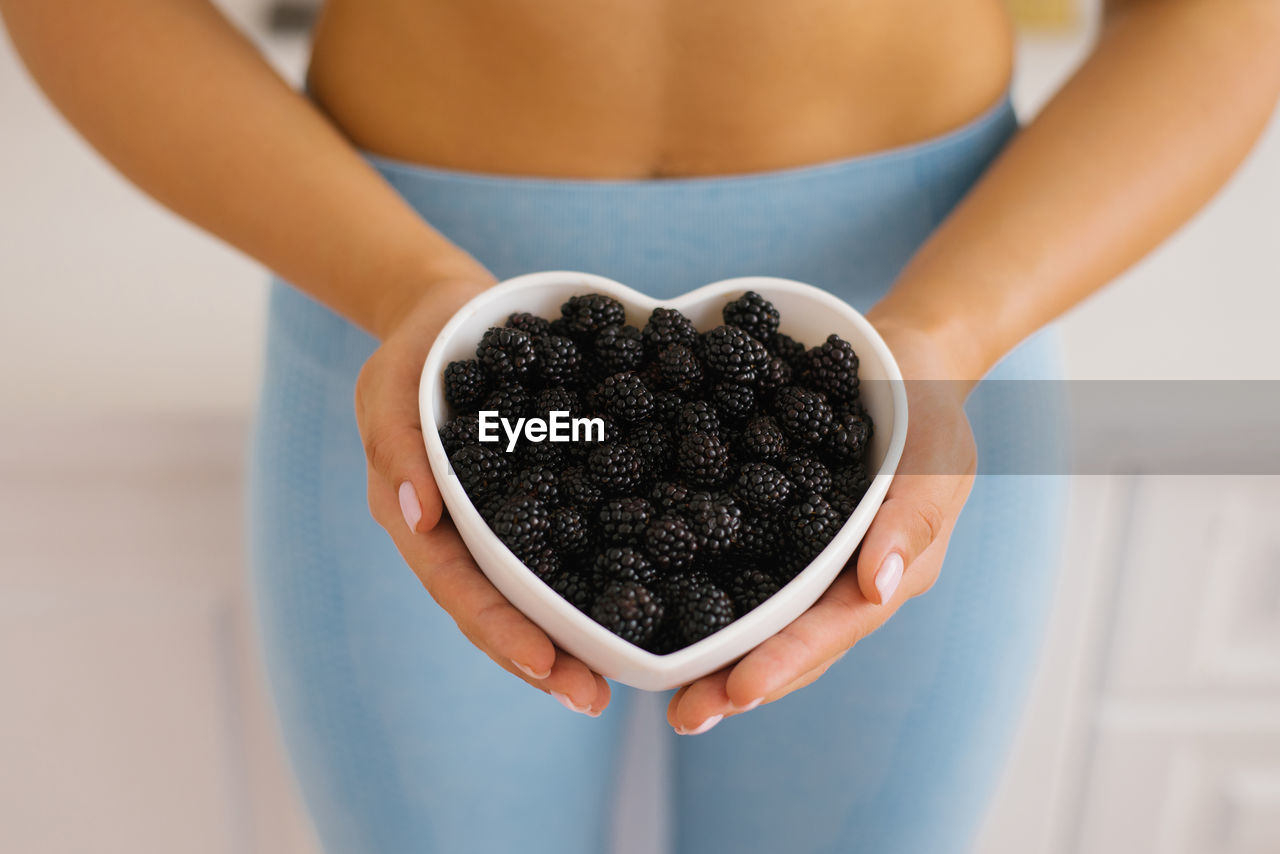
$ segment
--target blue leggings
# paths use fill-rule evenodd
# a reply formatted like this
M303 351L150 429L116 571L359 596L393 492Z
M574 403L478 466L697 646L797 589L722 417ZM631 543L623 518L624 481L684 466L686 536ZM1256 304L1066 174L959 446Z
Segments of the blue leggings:
M605 850L624 726L637 692L615 684L611 707L598 720L571 713L495 666L468 643L423 589L366 509L364 457L352 410L353 382L376 341L279 280L272 285L265 373L253 454L249 510L256 610L267 667L288 751L321 838L330 852L547 852L597 854ZM957 527L940 581L809 687L695 737L677 737L663 726L673 759L666 788L678 852L948 852L968 848L1002 766L1033 669L1052 593L1065 494L1061 477L981 475ZM915 249L968 189L1017 128L1007 99L968 125L927 142L868 156L755 175L645 181L556 180L479 175L370 159L421 215L502 278L539 269L578 269L603 274L658 296L672 296L712 280L747 274L781 275L825 287L864 311L882 295ZM1012 471L1031 453L1025 438L1055 436L1060 418L1052 395L1016 406L979 388L969 406L985 468ZM1057 372L1055 338L1043 331L1001 362L992 376L1047 379Z

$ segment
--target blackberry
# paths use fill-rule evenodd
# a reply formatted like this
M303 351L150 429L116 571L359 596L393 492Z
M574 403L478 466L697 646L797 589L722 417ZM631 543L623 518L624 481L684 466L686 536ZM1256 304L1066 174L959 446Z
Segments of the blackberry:
M640 329L626 324L606 327L595 338L595 352L606 374L637 370L643 361L645 353Z
M800 552L792 551L785 555L780 556L774 567L773 573L780 586L784 586L806 569L813 557Z
M496 511L490 526L501 541L522 560L535 554L543 546L549 525L548 512L545 504L532 496L520 495L509 499Z
M649 418L653 409L653 395L634 372L624 371L605 378L597 388L597 398L602 409L608 414L622 422L633 424L641 422Z
M547 441L537 442L530 442L522 440L517 447L520 465L527 467L541 467L559 471L564 468L564 455L560 444Z
M642 647L651 639L664 614L664 609L660 600L645 586L636 582L625 581L609 584L594 601L590 611L592 619L624 640Z
M720 420L715 408L711 403L703 400L693 400L682 405L679 412L676 427L678 433L685 434L700 432L719 436L720 429Z
M835 406L836 415L850 414L855 416L866 423L868 431L868 439L874 434L874 423L869 413L863 405L860 394Z
M533 338L523 330L500 327L494 327L486 331L481 340L476 352L479 361L487 373L500 381L522 380L536 360Z
M726 582L725 589L733 604L735 612L738 616L745 615L776 594L780 588L779 584L770 574L759 568L753 568L737 574Z
M593 293L574 296L561 306L561 311L565 328L570 336L580 340L590 340L606 327L625 324L625 307L617 300L602 294Z
M741 297L725 305L722 314L725 323L741 328L759 341L766 341L776 333L780 320L780 313L773 304L754 291L748 291Z
M824 394L794 385L781 388L775 396L774 408L779 424L791 439L799 443L814 446L819 445L830 431L834 420L834 414Z
M477 358L450 362L446 367L443 376L445 397L455 413L463 413L475 410L487 390L487 382L483 368Z
M606 542L615 543L637 543L654 513L653 506L644 498L631 496L606 500L601 504L597 514L600 532Z
M760 512L779 512L788 502L792 488L790 480L772 465L761 462L749 462L742 466L734 488L734 494L744 505Z
M490 493L503 486L509 471L509 463L505 454L489 446L476 444L464 446L450 456L451 468L466 492L474 499Z
M531 407L531 399L527 392L519 385L504 385L492 390L485 398L479 407L483 411L498 411L499 417L508 419L513 422L528 415ZM505 444L505 439L499 429L499 434Z
M711 396L718 412L724 421L734 424L740 424L754 411L755 403L755 393L752 387L748 385L743 385L730 381L723 381L712 387Z
M624 493L636 487L641 480L643 471L643 461L636 450L629 445L619 442L601 443L587 455L586 464L587 471L604 492L615 495Z
M654 394L653 409L653 419L667 427L675 427L685 402L681 396L673 392L667 391L660 391Z
M439 431L439 436L447 454L452 454L466 445L478 443L478 437L479 425L478 416L474 414L467 414L452 419L444 424Z
M639 425L627 434L625 441L638 451L644 463L644 470L647 475L657 476L665 473L670 464L673 447L669 431L659 423L648 422Z
M866 447L870 434L869 422L853 412L846 411L836 414L833 427L826 440L825 449L832 459L844 462L851 462L861 459Z
M511 491L535 497L548 506L554 506L558 501L558 487L559 475L552 469L540 466L531 466L520 471L512 483Z
M845 522L845 518L835 511L827 501L817 494L812 494L803 499L789 510L787 518L787 526L794 553L810 560L823 550Z
M689 498L691 491L687 485L673 481L664 481L656 484L651 493L651 502L658 511L675 511L683 507Z
M628 581L651 585L658 580L656 571L642 552L630 546L616 546L606 549L596 557L593 565L596 576L605 584L620 581Z
M686 512L696 509L709 502L728 505L732 505L736 503L731 493L724 490L715 490L706 489L695 491L691 491L682 508Z
M585 511L592 510L602 497L601 489L593 477L591 477L583 466L570 466L561 473L559 488L563 504L575 507Z
M698 548L703 556L710 558L726 553L737 543L741 525L742 515L740 508L733 504L714 500L696 501L689 511L689 521L691 529L698 540Z
M552 511L549 517L549 524L547 532L547 541L550 547L568 555L580 555L590 547L592 540L586 517L575 507L559 507Z
M534 340L537 373L546 384L553 386L575 386L581 381L583 372L583 360L577 345L571 338L562 335L546 334Z
M791 384L794 374L792 367L779 356L770 356L759 376L757 382L757 386L760 391L766 393L775 391L784 386Z
M859 381L858 374L859 360L850 343L832 333L822 345L809 350L807 356L809 380L814 387L827 393L830 400L837 402L851 400L858 395Z
M794 371L799 370L803 365L805 355L807 348L804 344L782 333L777 333L765 342L769 353L781 359Z
M697 391L703 382L702 367L691 347L681 344L675 344L668 347L658 355L656 363L658 375L663 386L678 393L687 394Z
M739 528L737 547L738 552L747 557L758 559L771 558L787 547L783 540L779 527L773 517L745 516Z
M663 385L658 367L655 363L650 361L645 363L636 370L637 375L643 380L646 386L655 392L662 389Z
M506 327L520 330L525 332L535 339L540 336L548 334L550 325L549 321L541 317L525 312L517 312L509 315L505 324Z
M697 555L698 539L696 535L684 519L674 515L665 515L652 520L644 532L643 541L644 549L655 565L664 570L678 570L690 567Z
M797 488L805 492L812 493L824 494L832 487L832 476L829 468L815 458L801 454L787 455L782 464L782 469Z
M723 325L710 331L704 336L705 362L710 370L721 377L741 383L751 383L755 381L759 372L763 370L768 360L768 354L763 345L744 330L735 326Z
M656 356L672 345L683 345L692 349L699 338L698 332L691 321L677 310L668 308L657 308L652 312L648 322L642 332L643 341L649 354Z
M729 451L714 433L694 432L680 438L676 453L676 467L693 482L705 485L714 485L723 481L729 470Z
M538 550L533 554L525 559L525 565L536 575L545 582L553 578L562 569L562 563L558 554L552 548L543 548Z
M662 599L669 603L667 617L671 624L672 632L680 646L690 645L712 634L732 622L736 616L732 602L727 594L703 575L695 573L679 575L666 586L668 591Z
M551 580L550 585L554 591L584 613L589 610L600 590L601 585L595 573L589 569L582 567L563 567Z
M774 418L765 414L750 419L738 438L738 446L745 458L768 462L779 461L787 452L787 442L784 434Z
M570 389L561 386L543 389L536 393L532 399L531 414L549 420L551 411L563 411L575 415L582 411L582 406L579 395Z
M489 492L476 496L472 496L472 502L486 523L492 526L498 510L509 500L514 496L504 485L493 489Z
M858 462L837 470L833 475L832 485L826 496L834 509L846 518L854 511L869 487L870 479L862 463Z

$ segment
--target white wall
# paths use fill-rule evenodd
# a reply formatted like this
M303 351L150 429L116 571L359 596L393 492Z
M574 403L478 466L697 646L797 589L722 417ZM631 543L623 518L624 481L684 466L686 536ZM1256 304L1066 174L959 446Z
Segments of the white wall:
M1067 373L1075 379L1280 379L1280 352L1274 336L1274 318L1280 315L1280 254L1275 250L1280 236L1280 122L1274 115L1261 140L1227 186L1178 233L1120 278L1066 315L1061 322L1068 350ZM1082 34L1071 37L1024 36L1020 41L1014 95L1020 116L1032 116L1088 52L1088 39Z

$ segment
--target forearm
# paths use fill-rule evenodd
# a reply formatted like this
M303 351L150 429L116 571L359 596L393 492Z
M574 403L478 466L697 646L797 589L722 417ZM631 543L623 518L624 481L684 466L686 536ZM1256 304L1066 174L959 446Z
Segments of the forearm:
M1119 274L1165 238L1199 208L1231 174L1263 128L1280 93L1280 5L1271 0L1154 0L1134 4L1107 22L1094 53L1035 120L1016 137L961 204L925 244L872 315L876 322L928 330L953 354L953 378L974 382L1022 339Z
M86 3L75 0L0 0L0 9L19 53L48 97L101 154L143 190L179 214L249 254L352 321L379 335L396 315L434 280L486 275L480 265L420 220L312 104L284 83L243 36L204 0L120 0Z

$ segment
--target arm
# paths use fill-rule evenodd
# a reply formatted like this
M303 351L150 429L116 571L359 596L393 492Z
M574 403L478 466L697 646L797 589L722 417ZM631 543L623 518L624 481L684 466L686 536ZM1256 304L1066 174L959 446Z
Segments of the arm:
M1153 249L1200 208L1233 172L1264 128L1280 94L1280 5L1271 0L1112 0L1094 53L1040 114L1020 134L917 256L872 316L882 324L896 323L926 330L955 355L955 376L973 383L1024 338L1114 278Z
M1111 5L1094 53L1035 120L1021 132L909 264L894 287L869 315L894 351L908 379L950 379L953 383L910 383L911 422L901 470L970 473L897 476L863 543L858 558L809 611L730 668L691 684L672 698L667 718L678 731L693 732L716 715L740 713L761 699L772 701L817 679L842 654L885 622L905 600L928 590L938 576L951 532L971 487L977 453L962 402L974 383L1018 342L1133 264L1194 213L1231 174L1263 128L1280 94L1280 3L1268 0L1137 0Z
M420 219L310 102L290 89L253 48L206 0L0 0L0 10L15 46L39 85L74 127L113 165L161 203L267 265L304 291L383 340L360 374L356 397L357 414L369 459L369 505L425 586L471 640L507 670L544 691L567 695L575 706L599 710L609 701L607 684L569 656L557 652L549 638L511 606L480 573L449 521L441 521L442 503L427 462L417 410L417 379L428 348L442 325L463 302L493 282L490 273Z

